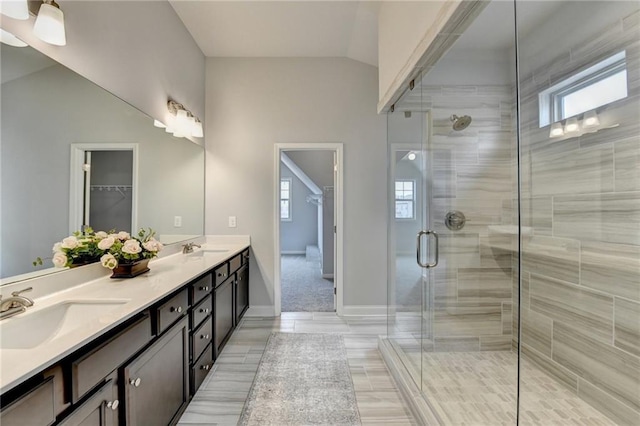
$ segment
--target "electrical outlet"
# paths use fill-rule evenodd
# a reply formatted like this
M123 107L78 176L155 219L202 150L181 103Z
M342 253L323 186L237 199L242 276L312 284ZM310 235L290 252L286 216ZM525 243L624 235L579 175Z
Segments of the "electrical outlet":
M175 216L174 219L174 227L181 227L182 225L182 217L180 216Z
M236 216L229 216L228 221L228 227L233 228L237 227Z

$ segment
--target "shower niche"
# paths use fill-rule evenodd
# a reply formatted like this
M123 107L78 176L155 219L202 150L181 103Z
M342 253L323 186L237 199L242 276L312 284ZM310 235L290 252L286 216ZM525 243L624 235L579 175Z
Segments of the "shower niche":
M588 1L526 2L488 2L454 44L436 63L417 72L414 82L397 100L387 117L389 166L388 291L388 335L379 346L421 421L428 424L622 424L640 424L640 230L627 225L640 211L640 177L638 169L640 127L636 118L640 113L640 8L637 3ZM539 93L620 51L625 51L628 96L596 110L604 123L596 132L565 133L562 138L551 137L551 125L540 122ZM411 214L398 215L398 204L414 206Z

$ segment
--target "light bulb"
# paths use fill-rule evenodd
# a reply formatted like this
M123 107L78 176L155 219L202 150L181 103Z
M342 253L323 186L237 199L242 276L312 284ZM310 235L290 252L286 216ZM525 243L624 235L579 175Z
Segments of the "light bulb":
M53 45L62 46L66 45L66 39L64 21L64 15L58 5L53 1L50 3L43 3L40 7L33 30L35 35L43 41Z
M407 158L412 161L416 159L416 154L413 152L411 152L409 153Z
M560 137L564 135L564 130L562 125L560 122L556 122L551 125L550 132L549 136L552 138Z
M165 124L159 121L154 119L154 123L152 124L156 127L161 128L166 128Z
M0 3L0 12L4 15L15 19L22 20L27 20L29 17L28 3L27 0L2 0Z
M592 111L589 111L584 114L583 123L583 127L586 128L590 128L595 127L600 125L600 122L597 114L595 110L590 110Z
M203 128L202 121L201 123L198 119L197 121L195 121L192 132L192 136L198 138L202 138L203 136Z
M565 130L564 128L565 133L570 133L579 131L580 127L578 121L576 117L575 117L567 119L565 126Z
M175 122L175 126L173 134L176 137L184 137L191 134L189 124L188 115L186 110L181 109L177 111Z
M28 44L19 39L14 35L13 34L2 29L0 29L0 42L1 42L8 45L16 47L24 47L28 46Z

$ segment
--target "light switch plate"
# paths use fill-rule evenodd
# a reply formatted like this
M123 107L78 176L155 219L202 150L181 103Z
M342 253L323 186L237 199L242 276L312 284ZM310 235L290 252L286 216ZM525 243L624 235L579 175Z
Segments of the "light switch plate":
M174 227L181 227L182 225L182 217L180 216L175 216L174 219Z
M237 225L236 216L229 216L228 221L228 227L233 228L235 228Z

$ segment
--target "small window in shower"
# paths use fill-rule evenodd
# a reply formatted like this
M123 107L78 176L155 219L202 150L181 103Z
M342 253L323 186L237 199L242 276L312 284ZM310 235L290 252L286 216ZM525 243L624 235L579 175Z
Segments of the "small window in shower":
M414 219L415 215L415 180L395 180L395 219Z
M540 127L578 115L585 112L627 97L627 83L626 56L624 50L564 80L545 90L539 94L540 106Z

